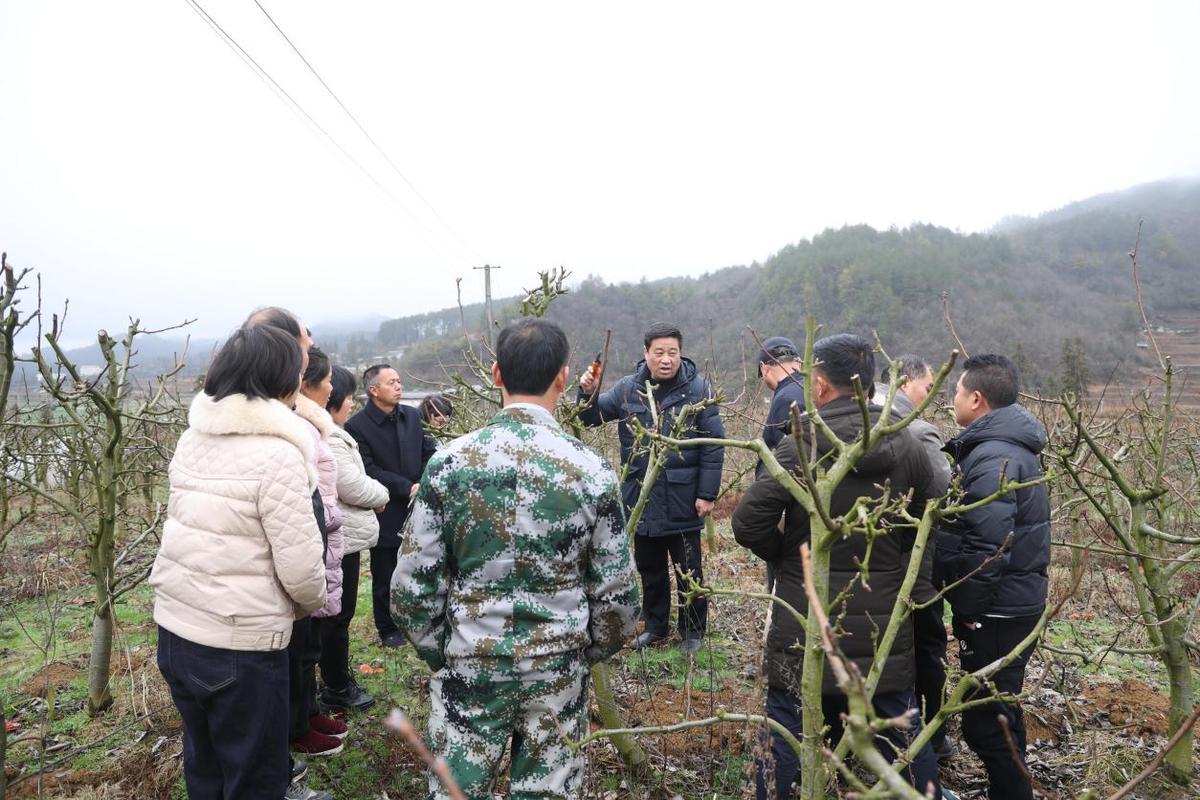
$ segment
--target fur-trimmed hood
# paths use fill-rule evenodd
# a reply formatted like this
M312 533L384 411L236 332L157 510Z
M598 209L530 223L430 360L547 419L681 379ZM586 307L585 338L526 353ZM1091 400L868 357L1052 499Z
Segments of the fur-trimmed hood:
M295 412L317 429L322 439L328 439L336 427L328 411L303 394L298 392L296 399Z
M303 420L279 400L252 399L240 394L230 395L218 401L203 391L193 399L188 415L189 426L198 432L213 435L262 435L278 437L294 445L303 455L312 489L317 487L317 474L313 465L315 458L313 439Z

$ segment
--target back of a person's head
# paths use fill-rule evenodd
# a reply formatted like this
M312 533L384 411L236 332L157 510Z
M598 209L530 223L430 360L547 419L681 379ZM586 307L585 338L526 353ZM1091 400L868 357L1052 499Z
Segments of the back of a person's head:
M496 358L504 386L509 395L542 396L548 391L559 373L566 364L569 356L569 346L565 334L559 326L544 319L524 318L509 324L499 334L496 344Z
M356 387L356 379L351 371L339 365L333 365L331 379L331 394L326 406L327 410L332 412L341 408L347 397L353 398Z
M920 356L909 354L904 354L895 359L900 378L914 379L922 377L931 371L930 367ZM880 382L884 384L889 384L891 380L891 369L889 365L885 365L881 371Z
M444 394L435 394L427 397L422 400L418 409L424 422L428 423L436 416L446 418L452 417L453 413L453 407L449 397Z
M252 312L243 324L242 328L253 328L264 326L279 329L299 340L302 332L299 320L294 313L280 307L263 307Z
M1004 355L996 354L983 354L969 357L964 363L963 368L962 385L969 391L978 391L987 402L990 408L995 409L1015 404L1018 400L1019 384L1019 373L1013 361Z
M873 387L873 377L875 373L875 362L873 348L869 342L861 336L845 333L825 337L817 341L813 347L814 369L842 394L853 394L853 378L857 376L864 392L869 394Z
M242 327L232 333L215 355L205 377L204 392L217 400L237 394L260 399L283 399L293 394L299 386L302 355L296 339L280 329L269 326Z

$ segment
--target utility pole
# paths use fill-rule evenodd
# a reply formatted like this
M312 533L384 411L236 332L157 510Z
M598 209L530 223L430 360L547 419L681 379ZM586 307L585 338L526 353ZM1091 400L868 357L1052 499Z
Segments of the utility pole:
M495 323L492 301L491 280L491 271L495 269L500 269L500 266L485 265L481 267L472 267L476 270L483 269L485 277L485 302L487 321L487 341L489 349L492 349L493 334Z

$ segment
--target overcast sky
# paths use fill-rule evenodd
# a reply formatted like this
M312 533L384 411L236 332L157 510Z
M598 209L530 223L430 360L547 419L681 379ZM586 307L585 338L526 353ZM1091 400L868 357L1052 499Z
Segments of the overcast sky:
M395 164L390 167L312 75L252 0L197 0L204 10L305 109L289 108L185 0L102 3L5 0L0 5L0 245L14 262L42 271L48 305L72 298L71 339L80 342L134 313L154 327L198 316L194 334L219 336L258 304L283 303L312 323L373 313L397 316L454 305L457 276L467 303L482 297L481 263L501 264L494 291L510 295L535 282L535 270L558 265L616 282L688 274L754 261L827 227L864 222L880 227L927 221L966 231L984 230L1005 215L1038 213L1086 196L1168 176L1200 173L1200 3L852 3L470 3L260 2ZM329 132L335 147L302 113Z

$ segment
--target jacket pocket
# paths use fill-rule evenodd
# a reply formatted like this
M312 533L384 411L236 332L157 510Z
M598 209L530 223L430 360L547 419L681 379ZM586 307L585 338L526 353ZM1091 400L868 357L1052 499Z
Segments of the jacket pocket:
M695 507L695 489L698 471L696 467L665 468L666 479L667 509L669 519L673 521L692 521L697 519Z

